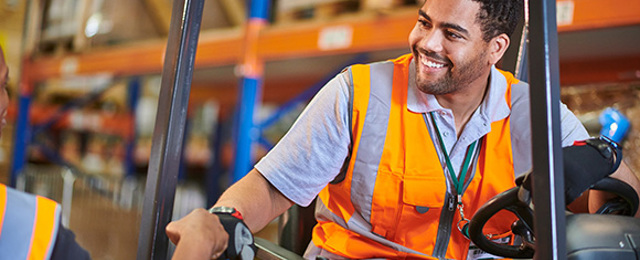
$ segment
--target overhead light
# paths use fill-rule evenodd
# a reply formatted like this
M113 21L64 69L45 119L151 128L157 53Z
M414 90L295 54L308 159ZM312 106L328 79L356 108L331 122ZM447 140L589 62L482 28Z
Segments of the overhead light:
M85 36L88 38L95 36L98 32L100 28L100 25L102 21L102 15L99 11L98 13L94 13L87 21L85 29Z

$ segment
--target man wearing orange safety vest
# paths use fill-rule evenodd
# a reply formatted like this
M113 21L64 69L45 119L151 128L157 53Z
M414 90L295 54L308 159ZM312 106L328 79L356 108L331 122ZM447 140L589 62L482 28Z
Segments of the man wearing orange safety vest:
M514 185L514 179L531 168L531 139L528 85L515 79L511 74L494 68L510 44L510 36L522 11L523 0L427 0L418 13L418 20L408 39L413 53L392 60L347 68L327 84L316 96L278 145L263 158L248 175L225 192L211 210L241 213L245 224L253 231L259 230L295 203L306 207L317 197L316 224L305 258L321 256L331 259L411 258L420 259L488 259L492 257L476 249L458 228L492 197ZM228 241L216 215L199 208L182 219L167 225L167 234L177 246L176 254L202 259L223 254ZM587 132L574 115L562 104L561 109L562 146L588 138ZM507 243L510 238L506 232L513 219L506 217L501 222L488 225L484 231ZM639 182L624 164L613 176L623 180L638 190ZM581 209L598 204L606 195L590 193L588 205L576 205Z
M0 184L0 259L9 259L13 260L24 259L34 260L47 259L90 259L89 254L76 243L74 234L62 226L60 205L50 199L25 193ZM8 73L8 68L5 62L3 52L0 45L0 132L5 123L5 118L9 100L7 91Z

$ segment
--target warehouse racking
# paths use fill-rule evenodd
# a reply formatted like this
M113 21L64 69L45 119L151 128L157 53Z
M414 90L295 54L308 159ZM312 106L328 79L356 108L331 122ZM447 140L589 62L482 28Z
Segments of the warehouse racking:
M295 86L307 86L329 73L330 67L339 66L350 57L360 53L373 53L372 57L391 57L397 53L406 52L406 38L415 21L415 8L411 7L383 13L373 12L356 14L329 20L297 23L268 25L258 33L254 43L258 46L255 58L266 65L265 86L276 85L281 89L294 89L289 96L299 93ZM640 52L629 49L626 44L637 44L637 33L640 19L637 13L640 8L640 1L617 0L604 3L600 1L585 0L581 1L558 1L558 10L563 12L559 18L561 84L578 84L602 81L630 81L639 79L632 73L640 67ZM29 91L39 82L68 75L92 75L107 72L118 77L135 76L161 73L166 40L153 40L147 42L97 49L84 53L63 55L58 57L25 57L22 79L25 99L29 98ZM216 95L235 93L218 89L201 90L212 84L206 80L220 81L229 86L234 82L234 65L240 64L244 56L245 32L243 28L238 27L201 33L195 63L194 87L205 93ZM565 47L568 52L563 52L563 37L573 45L578 43L586 46L581 55L571 55L571 47ZM632 40L621 43L604 39L581 42L585 38L593 39L606 34L618 35ZM224 75L217 79L198 80L198 70ZM301 70L295 67L299 64L313 65L312 69ZM595 52L606 47L611 55L599 55ZM16 143L16 154L20 154L23 144ZM18 132L25 130L26 125L18 124ZM594 69L593 63L605 65ZM279 75L270 81L269 75ZM268 71L272 66L280 69ZM198 83L204 87L195 87ZM16 160L22 159L17 155Z

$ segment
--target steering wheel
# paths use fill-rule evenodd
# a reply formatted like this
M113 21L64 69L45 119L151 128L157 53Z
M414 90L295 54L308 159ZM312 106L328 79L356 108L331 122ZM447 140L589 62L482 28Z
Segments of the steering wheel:
M470 221L468 228L469 237L478 247L491 254L514 258L532 258L535 250L534 223L533 211L530 206L532 195L532 174L529 173L516 180L517 186L501 193L490 200L478 210ZM597 138L592 138L582 141L576 141L573 146L563 148L563 159L565 183L565 201L569 204L589 189L605 191L619 196L609 201L598 210L595 214L614 214L632 216L637 212L639 200L638 196L634 189L624 182L608 177L612 173L616 170L621 163L622 157L622 147L607 137L603 136ZM483 228L490 218L503 209L513 212L519 219L511 227L512 233L523 239L519 245L510 245L494 243L483 232Z
M535 251L535 244L533 215L533 211L529 206L531 199L531 195L529 191L521 186L517 186L501 193L490 200L477 211L470 222L468 233L470 238L476 246L489 253L510 258L532 258ZM606 191L618 195L617 198L606 203L598 210L598 214L615 214L630 216L634 216L638 208L638 196L633 188L627 184L619 180L607 177L594 184L590 189ZM489 219L502 209L510 211L520 219L512 225L512 233L522 238L522 243L519 245L511 245L495 243L490 240L483 232L483 228Z

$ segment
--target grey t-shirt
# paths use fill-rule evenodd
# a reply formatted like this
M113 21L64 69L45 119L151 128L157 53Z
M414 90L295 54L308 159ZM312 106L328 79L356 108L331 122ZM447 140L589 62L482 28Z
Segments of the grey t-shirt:
M351 140L349 126L350 75L343 71L326 84L311 101L288 132L270 152L256 164L255 168L286 197L299 205L308 206L316 196L340 171L344 161L348 154ZM414 69L410 69L407 107L413 112L420 113L433 112L454 168L460 168L467 146L490 131L490 123L511 115L510 122L515 175L523 174L531 168L531 138L529 104L529 90L526 82L512 86L511 103L511 110L504 98L507 85L504 76L493 67L488 92L479 108L473 115L458 138L452 112L440 106L434 96L423 93L416 88L413 73ZM561 103L561 123L563 146L571 145L573 141L589 138L588 134L580 122L565 105Z

